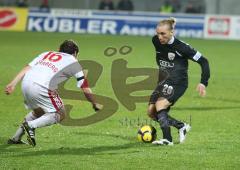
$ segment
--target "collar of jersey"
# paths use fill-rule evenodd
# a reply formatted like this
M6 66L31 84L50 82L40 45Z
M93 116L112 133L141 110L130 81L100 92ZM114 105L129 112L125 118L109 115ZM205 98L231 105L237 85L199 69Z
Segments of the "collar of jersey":
M168 44L170 45L171 43L172 45L175 39L173 35L172 37L169 41Z

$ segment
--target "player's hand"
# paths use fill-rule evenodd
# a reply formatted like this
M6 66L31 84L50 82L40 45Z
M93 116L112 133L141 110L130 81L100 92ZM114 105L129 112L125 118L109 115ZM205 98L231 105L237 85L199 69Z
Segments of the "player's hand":
M15 86L11 84L8 84L5 89L5 93L8 95L9 95L15 90Z
M197 85L197 89L196 90L200 93L198 94L202 97L205 97L206 95L206 88L204 84L200 83Z
M95 103L93 104L93 108L96 112L102 109L102 105Z

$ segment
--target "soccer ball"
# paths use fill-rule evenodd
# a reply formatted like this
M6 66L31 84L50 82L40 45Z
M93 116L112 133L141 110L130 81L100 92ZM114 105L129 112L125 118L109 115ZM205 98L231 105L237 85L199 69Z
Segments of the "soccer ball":
M138 140L144 142L149 143L155 140L156 140L157 135L156 130L153 126L147 125L145 125L141 127L138 131Z

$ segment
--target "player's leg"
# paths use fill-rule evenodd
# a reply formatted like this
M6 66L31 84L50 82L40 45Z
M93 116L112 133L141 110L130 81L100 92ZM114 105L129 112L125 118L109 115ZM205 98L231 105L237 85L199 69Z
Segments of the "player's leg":
M166 109L172 104L163 96L167 96L163 93L164 87L165 86L161 83L160 82L153 92L150 97L148 110L148 114L152 119L157 121L158 122L159 122L163 135L163 139L162 139L158 141L154 141L153 144L159 144L163 145L168 144L172 145L173 143L172 144L171 130L168 121L168 111L170 110ZM165 142L168 141L167 143Z
M58 91L54 91L48 90L48 97L46 98L44 98L44 104L42 105L39 104L39 105L45 112L45 114L41 117L40 118L33 121L29 122L29 126L33 128L37 128L47 126L58 123L65 118L66 113L65 110L64 105L60 97L57 92Z
M17 130L12 138L8 140L8 144L24 144L26 143L21 140L22 136L26 133L25 132L23 128L22 123ZM29 121L34 120L40 116L38 115L37 115L33 112L35 111L32 111L30 112L25 116L24 121Z
M184 123L172 117L168 114L168 117L169 125L174 127L178 129L181 129L184 125ZM149 104L148 109L148 115L152 120L157 121L157 113L155 104ZM170 106L167 110L169 111L170 110Z
M157 115L156 108L155 104L149 104L148 109L147 111L148 115L152 120L157 121Z
M36 145L35 136L35 132L34 132L36 128L39 128L49 126L58 123L62 120L64 119L65 115L65 110L63 106L62 108L55 112L48 112L44 114L40 117L36 119L31 121L27 121L23 123L23 127L26 131L28 135L28 141L30 145L34 146Z
M168 119L170 126L172 126L178 129L179 137L179 142L182 143L183 143L186 138L187 131L188 133L189 131L191 128L192 127L188 124L181 121L177 120L169 115L168 114Z
M185 126L188 125L180 121L175 119L168 114L170 107L171 106L182 96L187 88L188 87L182 86L173 86L169 84L166 82L163 83L158 85L152 94L150 98L148 112L150 117L154 119L156 118L157 120L160 124L163 134L163 141L156 141L156 144L163 144L161 143L168 144L168 143L172 144L172 139L170 126L173 126L179 129L179 134L180 142L183 142L185 139L186 133L190 126Z
M155 104L156 109L157 113L157 119L160 125L163 135L163 139L162 139L158 141L154 141L153 144L168 145L173 145L172 140L171 131L170 126L168 120L168 113L169 109L168 108L171 104L167 99L160 97L158 100Z
M44 109L38 108L32 110L34 111L32 112L35 117L35 119L25 119L22 125L22 127L27 134L27 139L29 144L33 146L37 145L36 144L35 139L35 128L30 128L27 123L28 122L35 120L39 118L46 113L42 110Z
M62 120L64 119L65 115L65 110L63 106L61 109L60 109L56 112L46 113L42 116L37 119L31 121L27 121L29 127L35 129L35 128L39 128L52 125L58 123Z
M147 111L149 117L153 120L158 122L157 119L157 113L155 104L158 100L160 92L159 94L159 90L161 90L161 87L158 85L153 92L150 97Z
M33 108L38 108L37 104L36 106L36 101L34 100L38 94L41 90L40 89L36 89L36 85L32 82L28 81L22 81L22 94L23 92L25 106L27 109L34 110L34 111L32 111L25 116L24 121L30 121L34 120L44 114L45 113L41 110L39 109L35 109ZM15 134L12 139L9 139L8 142L9 144L13 144L22 143L21 141L21 137L23 136L25 131L23 125L21 125L17 130Z
M31 107L34 111L34 113L38 115L43 115L38 118L34 120L29 121L25 121L23 124L23 128L26 130L28 137L29 144L33 145L31 146L36 146L34 129L47 126L58 123L59 122L63 119L65 115L65 111L63 103L61 99L56 91L49 90L35 83L34 82L30 88L24 91L24 96L27 101L28 106L32 106ZM24 86L28 86L28 83L27 85ZM32 100L27 100L30 99Z
M179 139L180 143L183 143L186 138L186 135L187 133L190 129L191 128L190 125L187 124L170 116L171 115L168 115L168 119L170 126L172 126L178 129L179 135ZM173 95L170 96L168 100L173 104L171 106L178 101L178 100L185 92L187 88L186 86L173 86L174 92L173 90Z
M184 126L184 122L181 121L174 118L169 115L168 116L169 125L175 127L175 128L180 129Z

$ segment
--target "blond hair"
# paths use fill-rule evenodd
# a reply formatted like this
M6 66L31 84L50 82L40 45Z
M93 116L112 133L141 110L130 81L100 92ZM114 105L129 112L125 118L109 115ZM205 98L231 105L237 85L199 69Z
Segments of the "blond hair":
M175 28L176 22L176 18L172 17L170 17L170 18L162 20L158 23L157 27L165 25L168 25L170 30L174 30Z

